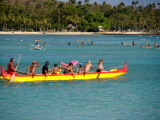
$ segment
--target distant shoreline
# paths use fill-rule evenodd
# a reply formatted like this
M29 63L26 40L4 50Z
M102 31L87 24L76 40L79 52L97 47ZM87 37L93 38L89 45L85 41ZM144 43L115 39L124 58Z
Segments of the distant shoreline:
M11 31L7 32L0 32L0 34L5 34L9 35L10 34L15 35L13 34L18 35L41 35L45 34L52 35L160 35L160 32L156 33L157 32L43 32L45 33L41 32L14 32Z

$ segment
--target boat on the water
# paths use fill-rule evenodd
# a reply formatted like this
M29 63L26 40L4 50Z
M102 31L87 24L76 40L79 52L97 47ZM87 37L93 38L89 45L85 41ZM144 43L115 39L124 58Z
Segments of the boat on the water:
M86 80L90 79L107 78L115 78L122 75L127 73L128 71L128 66L126 61L123 67L124 68L118 69L113 69L109 71L105 72L100 72L84 73L78 73L74 75L75 74L51 74L46 77L45 75L41 74L36 74L33 78L32 75L15 75L14 83L15 82L28 82L45 81L57 81L74 80ZM5 79L9 81L12 76L13 75L11 75L6 72L5 71L2 65L0 66L1 68L1 76Z

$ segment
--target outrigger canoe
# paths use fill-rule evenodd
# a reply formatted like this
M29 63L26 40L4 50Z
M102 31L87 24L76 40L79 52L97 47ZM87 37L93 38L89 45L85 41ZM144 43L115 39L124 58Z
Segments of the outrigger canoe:
M32 76L30 75L15 75L15 79L14 82L28 82L45 81L60 81L64 80L62 81L69 80L86 80L90 79L107 78L114 78L122 75L127 73L128 69L128 66L126 61L123 67L124 68L118 69L113 69L109 71L105 72L100 72L84 73L78 73L74 75L75 74L51 74L48 76L47 77L42 74L36 74L32 79ZM6 73L2 65L1 67L0 65L1 69L1 76L5 79L9 81L12 75Z

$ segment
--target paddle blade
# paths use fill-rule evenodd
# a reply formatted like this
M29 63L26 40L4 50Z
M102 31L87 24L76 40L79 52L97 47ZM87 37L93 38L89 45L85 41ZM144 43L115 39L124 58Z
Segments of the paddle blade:
M119 69L112 69L109 71L117 71Z
M11 76L10 81L10 82L14 82L15 80L15 73Z

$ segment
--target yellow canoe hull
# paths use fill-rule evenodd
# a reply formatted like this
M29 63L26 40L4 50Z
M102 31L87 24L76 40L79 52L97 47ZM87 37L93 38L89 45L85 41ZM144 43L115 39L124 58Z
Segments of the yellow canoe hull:
M15 75L15 78L14 82L28 82L45 81L60 81L64 80L62 81L71 80L87 80L91 79L106 78L114 78L122 75L127 73L128 69L128 66L126 62L124 66L122 69L119 69L113 70L106 72L101 72L85 73L86 74L82 73L77 73L76 75L70 74L52 74L48 76L47 77L42 74L39 74L35 75L32 79L32 76L30 75ZM3 78L9 81L11 77L11 75L7 74L4 70L2 66L1 69L2 74L1 74Z
M90 79L105 78L114 78L122 75L126 73L127 72L122 72L124 73L113 73L107 74L107 75L102 73L96 74L92 75L94 74L90 74L82 75L84 74L78 75L65 75L63 74L59 75L55 76L57 75L45 77L46 76L40 76L36 75L36 76L32 78L32 76L20 76L22 77L15 76L15 82L29 82L44 81L60 81L64 80L62 81L69 80L85 80ZM11 77L9 76L5 76L4 79L9 80L10 80Z

